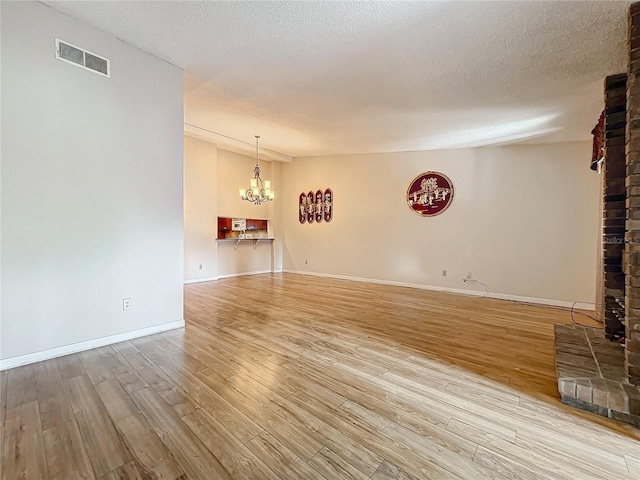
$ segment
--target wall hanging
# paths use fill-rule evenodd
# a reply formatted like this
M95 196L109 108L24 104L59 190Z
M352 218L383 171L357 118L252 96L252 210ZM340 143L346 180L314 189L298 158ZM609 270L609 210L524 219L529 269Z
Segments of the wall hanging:
M445 211L451 203L454 195L454 188L450 179L445 175L438 172L428 171L417 176L409 185L407 192L407 203L410 209L415 213L424 217L428 217L437 215Z
M307 223L311 224L313 223L330 222L333 217L333 191L328 188L323 191L319 189L314 193L312 190L307 193L303 192L299 195L299 222L302 224Z
M315 196L314 194L311 190L307 195L306 199L307 205L307 223L310 224L314 223L315 219L315 211L316 207L315 202Z

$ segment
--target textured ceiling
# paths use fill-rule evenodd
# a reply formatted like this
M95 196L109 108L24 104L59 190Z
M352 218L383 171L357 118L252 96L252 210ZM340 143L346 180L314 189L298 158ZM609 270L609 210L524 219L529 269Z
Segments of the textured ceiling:
M587 140L603 106L603 77L626 70L626 18L629 2L601 1L458 2L454 1L412 2L387 1L373 2L155 2L149 1L53 2L47 4L185 69L185 122L251 143L255 134L262 135L262 146L294 156L436 149L518 142L549 142Z

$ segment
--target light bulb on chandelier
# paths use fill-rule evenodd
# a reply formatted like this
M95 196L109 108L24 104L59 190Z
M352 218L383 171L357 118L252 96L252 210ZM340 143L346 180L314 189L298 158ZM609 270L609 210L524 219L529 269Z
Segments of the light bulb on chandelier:
M242 200L250 201L256 205L260 205L264 202L273 201L275 197L275 192L271 190L271 180L263 180L260 176L261 170L259 166L259 138L261 137L256 135L256 164L254 168L254 178L250 178L250 185L249 189L241 188L239 189L239 193Z

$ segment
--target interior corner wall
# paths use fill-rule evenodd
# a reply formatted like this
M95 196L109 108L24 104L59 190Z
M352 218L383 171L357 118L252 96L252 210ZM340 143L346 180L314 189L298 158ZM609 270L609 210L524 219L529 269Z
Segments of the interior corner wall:
M1 228L2 296L1 317L1 368L5 368L183 324L183 99L182 70L37 2L1 2L2 95L1 124ZM55 37L111 60L110 79L54 58ZM123 311L123 298L132 298L132 310Z
M278 250L282 251L281 243L280 208L281 200L257 205L241 200L238 190L241 186L249 187L249 181L253 174L256 159L250 157L218 148L218 217L266 219L270 221L271 234L277 239L272 242L261 241L256 245L252 242L218 241L218 277L222 277L270 272L281 268L281 264L275 263L281 260L281 254L277 254ZM271 180L277 197L281 187L278 176L282 170L277 162L267 161L261 161L262 178Z
M217 230L218 202L218 149L216 145L207 141L191 137L185 135L184 158L184 247L185 282L189 282L216 279L218 274L217 246L216 242Z
M485 291L481 284L462 282L469 272L500 294L560 304L577 300L594 302L595 296L600 214L599 205L600 177L589 169L592 145L588 142L538 145L519 145L438 151L298 158L283 167L283 185L284 263L284 270L355 278L454 291ZM435 217L423 218L412 212L406 202L407 187L415 177L430 170L442 172L451 179L455 188L455 195L449 209ZM334 216L331 223L300 224L298 220L298 197L300 193L332 187L334 194Z
M283 245L285 238L285 234L283 224L282 207L285 201L285 197L279 196L283 192L282 188L283 182L282 177L283 163L279 162L272 162L271 165L272 184L276 193L276 197L274 200L272 209L271 224L272 233L275 239L273 243L272 262L274 272L282 272L283 268Z

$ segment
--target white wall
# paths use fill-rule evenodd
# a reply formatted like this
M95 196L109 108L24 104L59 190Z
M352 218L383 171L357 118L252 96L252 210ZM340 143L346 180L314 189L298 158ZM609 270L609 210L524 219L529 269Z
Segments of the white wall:
M239 192L240 187L248 188L250 179L253 175L253 170L255 166L255 158L228 151L223 149L219 149L218 160L218 206L219 216L226 217L254 218L259 219L271 219L277 202L268 202L258 206L240 199ZM260 166L262 171L261 178L269 180L273 180L273 165L277 162L265 161L260 160ZM276 181L271 182L277 195L278 186Z
M182 72L177 68L36 2L2 2L2 147L2 218L2 262L1 355L3 368L132 335L182 324L183 233L182 175L183 139ZM55 59L53 38L57 37L111 60L111 78L104 77ZM133 298L133 310L123 311L122 302L125 297Z
M283 243L285 233L283 223L283 209L286 199L283 195L284 191L283 186L283 178L282 173L284 164L279 162L271 162L271 173L272 185L276 193L276 197L273 203L273 210L271 216L271 228L275 239L273 243L272 262L274 272L281 272L283 268Z
M269 220L271 233L277 239L273 242L261 241L254 250L253 242L240 242L236 249L235 242L224 241L218 243L218 276L222 277L248 273L272 271L281 269L281 264L275 263L281 260L281 245L281 231L279 223L281 205L281 201L278 197L272 202L268 202L258 206L241 199L238 192L239 187L249 187L249 181L253 176L253 170L256 159L219 148L218 161L218 215L222 217L231 217L265 219ZM263 179L271 180L277 197L282 187L279 175L281 171L280 163L260 160L260 166L262 171L261 175Z
M242 186L248 188L255 164L255 158L217 148L215 183L209 193L197 193L200 187L205 188L204 184L210 185L214 177L210 171L211 163L207 163L206 172L201 168L199 172L193 171L193 175L189 175L190 165L201 164L209 161L206 144L213 150L217 146L204 140L188 139L185 162L187 166L187 179L192 178L185 186L185 202L194 204L192 208L195 215L187 214L185 218L185 257L187 264L191 264L193 259L212 255L216 255L215 270L209 270L203 275L196 275L193 271L185 269L185 282L255 273L277 271L282 269L281 216L278 198L273 202L257 205L241 200L237 190ZM262 240L256 245L252 242L219 241L212 245L207 242L210 234L214 240L217 234L217 216L224 217L254 218L269 220L270 233L277 238L272 242ZM279 163L261 161L262 178L271 180L278 196L278 190L281 186L281 168ZM215 202L209 197L214 193L216 197ZM196 145L200 147L191 149L190 144Z
M218 163L217 159L218 151L216 145L209 142L191 137L185 135L184 174L184 227L185 281L191 281L217 278L218 274L217 243L216 245L218 208Z
M222 277L262 272L278 271L282 270L281 207L279 199L257 206L240 199L238 191L240 187L248 187L255 163L254 158L225 150L206 140L185 136L185 282L210 280ZM253 242L216 241L218 217L269 219L270 233L277 239L272 242L262 240L255 247ZM281 178L282 170L280 163L261 160L262 178L271 180L277 196L281 192L282 184ZM204 269L199 270L200 263Z
M245 241L237 243L230 241L223 241L219 242L218 251L218 277L224 277L258 273L265 273L273 271L272 262L272 246L273 242L262 240L257 245L254 250L254 242Z
M482 286L461 282L468 272L501 294L563 302L578 300L594 301L598 255L600 178L588 168L592 145L585 143L534 145L401 153L298 158L283 167L284 269L288 270L355 277L448 289L483 290ZM413 178L429 170L441 171L451 179L455 188L455 196L448 210L437 217L421 218L410 210L405 201L407 186ZM297 211L299 193L329 187L334 191L334 220L330 223L299 224ZM448 277L442 277L442 270L448 270Z

